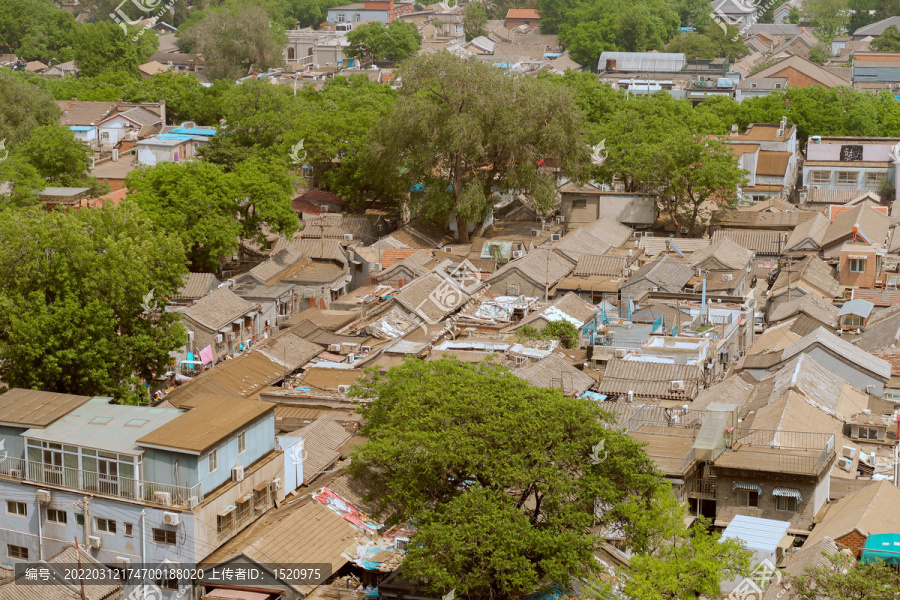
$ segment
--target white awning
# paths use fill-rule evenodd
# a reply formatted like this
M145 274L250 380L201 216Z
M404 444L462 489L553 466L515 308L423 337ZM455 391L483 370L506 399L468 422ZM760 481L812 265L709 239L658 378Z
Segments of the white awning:
M789 488L775 487L773 491L774 496L797 498L798 502L802 502L802 497L800 491L796 489Z
M760 484L750 483L735 481L733 485L733 491L740 490L738 489L755 491L758 493L762 493L762 488Z

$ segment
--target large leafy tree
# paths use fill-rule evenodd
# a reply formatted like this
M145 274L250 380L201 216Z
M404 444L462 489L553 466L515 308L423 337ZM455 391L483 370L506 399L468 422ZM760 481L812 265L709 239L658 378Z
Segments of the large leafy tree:
M373 400L362 407L367 419L363 432L370 440L356 451L350 468L352 476L365 478L380 506L395 509L395 520L414 519L418 525L403 564L404 575L425 582L432 592L445 593L452 589L469 598L518 598L545 585L566 584L573 578L587 577L601 569L592 552L602 538L589 532L612 527L623 533L636 553L655 552L681 537L672 535L684 514L650 459L631 438L606 426L606 414L599 405L588 400L567 398L557 389L536 388L512 374L507 368L488 362L474 365L447 358L435 362L408 361L382 375L371 372L354 393Z
M104 191L104 186L88 174L92 164L90 150L73 136L71 131L60 125L54 124L36 128L26 142L16 149L16 153L26 157L42 178L50 185L69 187L91 187L93 193Z
M290 206L291 181L285 172L253 158L240 164L232 172L226 172L219 166L205 161L184 164L162 163L152 168L132 172L126 181L129 188L134 190L133 201L141 207L160 233L180 240L193 270L200 271L218 268L221 258L234 252L238 247L240 239L260 239L263 224L290 237L297 228L297 218Z
M727 26L727 32L718 26L713 25L705 28L702 33L686 33L675 37L666 47L666 52L684 53L688 59L711 59L725 57L734 62L747 55L749 51L739 34L737 28L733 26Z
M102 73L123 72L135 77L139 75L138 67L145 62L158 48L158 38L152 29L139 30L133 27L127 27L127 31L110 21L81 24L74 32L72 42L73 56L80 75L91 77Z
M349 52L351 56L370 57L376 61L401 61L415 54L421 46L422 38L418 31L417 26L413 23L400 20L395 20L386 25L379 22L374 22L362 25L349 32L346 37L349 44Z
M0 284L0 378L10 386L86 395L111 395L129 403L147 396L139 380L166 372L169 362L169 352L184 344L186 337L176 315L164 311L165 299L182 285L184 253L177 239L155 233L151 223L135 206L125 205L98 210L48 213L41 208L6 210L0 217L0 270L4 275ZM159 310L149 314L141 305L152 289Z
M209 10L197 21L182 28L178 33L179 39L192 52L202 54L205 60L204 72L210 79L237 79L282 64L282 50L284 46L284 30L271 25L269 12L262 6L251 3L235 3Z
M215 126L222 117L221 100L225 87L221 83L208 87L201 84L196 77L182 73L158 73L148 80L131 80L121 91L119 97L131 102L155 102L165 99L167 121L176 124L186 121L193 121L200 125Z
M900 31L897 26L891 25L878 37L872 42L872 47L881 52L900 52Z
M479 36L486 35L485 27L488 17L487 9L484 1L475 1L467 3L464 13L464 29L467 41Z
M850 24L850 12L848 0L804 0L801 6L801 14L816 27L816 33L823 41L830 42L832 38L843 33Z
M857 564L852 557L840 553L828 556L825 564L807 569L802 575L790 577L788 581L800 600L821 600L825 598L832 600L895 600L898 596L898 587L900 587L900 575L895 567L881 563Z
M529 189L540 177L539 162L549 159L557 160L563 174L578 176L588 157L583 131L583 118L571 92L544 80L510 75L486 63L461 59L446 51L410 59L401 69L402 87L399 100L374 129L369 148L368 171L401 175L406 184L422 183L426 186L425 201L413 209L420 214L443 219L454 215L460 242L468 241L469 227L481 223L492 206L494 188Z
M60 110L49 93L35 86L31 85L8 69L1 69L0 74L0 140L5 140L6 149L13 149L30 137L33 131L39 127L58 123Z
M13 53L26 60L39 60L47 63L66 62L72 58L71 42L75 28L75 19L69 12L59 9L52 0L0 0L0 53Z

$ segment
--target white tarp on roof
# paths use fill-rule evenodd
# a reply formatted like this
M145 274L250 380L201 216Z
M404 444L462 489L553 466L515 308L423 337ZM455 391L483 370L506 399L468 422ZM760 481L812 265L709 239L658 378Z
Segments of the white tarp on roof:
M684 53L633 52L603 52L600 57L597 70L602 71L607 70L607 60L615 60L615 71L663 72L680 72L686 64L686 57Z

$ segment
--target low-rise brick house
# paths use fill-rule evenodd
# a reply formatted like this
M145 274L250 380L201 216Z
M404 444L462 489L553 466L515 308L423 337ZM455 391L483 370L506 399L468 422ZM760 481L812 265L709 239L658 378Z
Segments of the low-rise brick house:
M247 341L256 342L262 333L259 307L239 297L228 288L224 287L218 289L192 305L186 307L181 311L182 319L189 332L187 351L199 355L204 348L211 347L212 357L216 359L231 355L247 345Z

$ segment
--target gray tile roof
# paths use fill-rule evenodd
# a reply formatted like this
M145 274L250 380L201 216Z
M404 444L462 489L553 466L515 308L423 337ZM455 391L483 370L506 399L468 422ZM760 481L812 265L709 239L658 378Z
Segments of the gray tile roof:
M642 237L637 240L636 245L644 250L645 255L651 259L662 253L673 252L672 245L685 255L689 255L710 245L711 239L693 238Z
M626 395L631 390L635 396L650 398L687 400L694 398L699 391L702 379L702 370L697 366L682 365L676 364L621 360L615 359L608 362L605 372L597 387L598 392L609 395ZM683 381L685 385L684 391L672 391L672 381Z
M739 244L729 236L720 237L719 240L714 242L709 246L694 253L691 257L691 265L698 266L709 259L713 259L722 264L725 268L733 270L741 270L746 268L749 264L754 255L753 251Z
M715 244L726 237L742 247L751 250L757 254L774 255L780 255L784 250L789 233L782 231L752 230L732 230L723 229L713 232L712 243Z
M694 270L688 265L681 262L669 255L665 255L660 258L643 266L622 286L623 288L646 279L665 291L680 292L694 274Z
M528 364L513 371L513 374L527 381L536 387L561 389L566 394L572 396L579 396L589 389L595 382L591 376L577 369L558 353L554 353L547 357L536 362Z
M890 218L867 205L862 204L835 217L828 229L823 240L823 247L827 247L835 243L842 241L852 235L854 226L858 225L858 231L870 245L878 248L884 243L891 224Z
M191 299L200 299L218 286L219 280L211 273L190 273L184 276L184 284L178 291L175 296L176 298Z
M707 410L708 406L713 403L721 403L734 404L740 407L744 406L749 399L755 388L754 385L748 382L739 376L731 376L712 386L701 391L696 397L690 405L691 409L702 410Z
M784 247L785 251L793 250L808 240L814 244L813 249L820 249L831 222L824 214L818 213L814 218L798 225L790 234Z
M233 321L256 310L256 305L250 303L236 295L229 288L219 288L182 311L182 315L210 330L215 331L228 325Z
M890 316L877 322L877 326L868 326L856 342L858 347L868 352L880 352L893 347L900 345L900 314L895 313ZM872 320L868 321L871 325Z
M582 227L582 228L614 247L618 247L624 244L632 238L633 230L610 216L605 216L589 224Z
M786 290L788 286L804 288L808 291L817 291L828 299L834 297L839 286L834 274L834 269L816 256L809 256L786 268L782 269L770 291L770 295L776 295Z
M290 245L267 260L254 267L249 272L249 276L263 284L278 280L281 276L285 275L288 271L303 260L308 260L297 245Z
M585 254L603 254L611 248L611 245L599 237L583 229L577 229L565 235L560 241L553 244L553 248L564 253L568 256L576 260L581 256Z
M115 574L84 550L79 552L74 545L66 545L60 551L38 563L37 556L28 564L49 568L50 582L41 582L37 585L32 582L24 581L25 573L3 580L0 584L0 600L83 600L116 600L124 595L121 584L101 584L102 579L98 576L94 583L80 587L78 579L65 579L66 571L75 565L81 565L86 569L107 571L108 580L114 581Z
M417 314L429 323L437 323L467 302L471 297L448 282L442 277L434 272L408 284L395 296L396 300L410 311Z
M628 265L628 257L600 254L582 254L578 259L573 275L577 277L598 276L622 276Z
M564 277L570 274L574 269L577 261L564 256L560 253L544 248L540 248L529 253L523 258L511 261L493 273L486 281L490 283L506 276L511 272L516 272L538 285L544 285L548 282L551 287ZM548 262L548 252L550 256Z
M817 345L826 348L830 353L874 374L886 381L891 377L891 365L885 360L878 358L831 333L822 327L811 333L785 348L782 358L789 359L800 353L804 353L813 346Z
M769 317L769 323L774 324L787 319L793 317L799 313L803 313L821 322L821 324L829 327L833 327L839 310L834 305L815 294L806 294L799 298L776 306Z
M563 313L582 324L586 322L594 316L596 310L594 306L582 299L576 293L570 292L557 299L540 310L533 312L517 323L515 329L529 324L538 319L543 318L551 322L559 319L559 313Z
M853 35L856 36L871 36L876 37L882 35L887 28L894 26L900 29L900 16L893 16L867 25L856 30Z

